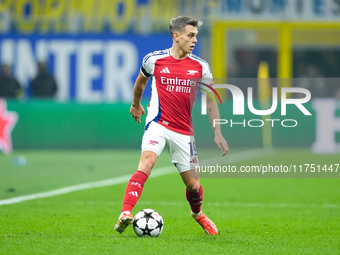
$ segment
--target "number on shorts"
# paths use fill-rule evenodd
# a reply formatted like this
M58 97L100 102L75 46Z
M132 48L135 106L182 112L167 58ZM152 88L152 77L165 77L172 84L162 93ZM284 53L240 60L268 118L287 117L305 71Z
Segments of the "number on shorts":
M188 143L190 147L190 155L193 156L197 156L197 152L195 142L190 142Z

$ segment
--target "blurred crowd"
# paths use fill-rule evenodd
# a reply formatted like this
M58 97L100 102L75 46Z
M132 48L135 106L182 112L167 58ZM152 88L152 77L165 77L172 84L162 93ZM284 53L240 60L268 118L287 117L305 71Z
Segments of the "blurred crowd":
M340 100L340 51L336 51L331 54L306 51L302 53L295 53L294 58L293 78L291 81L291 85L296 87L305 88L311 92L312 98L337 98ZM279 80L274 78L277 77L277 69L272 67L277 67L276 50L263 50L246 49L242 48L234 51L234 63L230 64L228 70L228 83L236 85L247 95L247 87L253 87L253 97L257 98L256 82L259 63L264 60L269 64L269 71L270 83L272 87L279 87ZM1 65L0 84L0 98L17 99L27 98L48 99L54 99L56 95L58 87L56 80L49 70L47 62L37 62L37 72L30 82L28 88L25 88L21 85L13 74L10 65L4 63ZM294 96L299 97L299 95Z
M11 69L10 65L6 64L5 63L1 65L0 86L0 98L15 99L29 98L46 99L52 99L55 97L57 90L57 84L55 79L53 75L49 72L47 62L37 62L37 72L35 76L30 82L29 88L25 90L14 76Z
M294 61L293 78L290 83L293 86L307 89L311 92L312 98L336 98L340 99L340 51L333 50L331 55L328 51L323 51L305 50L295 51L293 57ZM279 83L278 79L274 79L278 76L276 65L277 67L277 52L273 49L256 49L238 48L233 53L234 62L229 65L228 70L228 83L234 84L240 87L245 94L248 87L253 87L254 97L257 97L257 92L256 85L254 82L258 75L258 68L260 61L266 61L269 66L269 71L270 83L272 87L278 87Z

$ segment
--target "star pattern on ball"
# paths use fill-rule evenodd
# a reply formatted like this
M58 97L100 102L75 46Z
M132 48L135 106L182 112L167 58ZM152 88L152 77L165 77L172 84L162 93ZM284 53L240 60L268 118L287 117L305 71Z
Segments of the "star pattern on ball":
M147 224L146 224L145 228L143 230L143 235L146 235L151 236L148 224ZM147 223L148 223L148 219L147 218Z
M153 237L157 237L162 231L164 225L163 220L159 213L152 209L144 209L139 212L136 215L133 222L134 230L136 234L140 237L146 236Z

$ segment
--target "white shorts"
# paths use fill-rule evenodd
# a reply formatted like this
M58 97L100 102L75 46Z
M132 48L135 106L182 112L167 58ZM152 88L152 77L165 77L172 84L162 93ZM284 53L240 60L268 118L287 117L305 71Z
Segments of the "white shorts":
M155 152L159 158L159 156L166 145L170 155L171 161L177 168L180 173L194 169L199 165L198 162L197 153L194 138L193 136L181 134L168 129L161 125L153 121L152 121L149 126L147 130L145 130L142 141L142 152L149 150Z

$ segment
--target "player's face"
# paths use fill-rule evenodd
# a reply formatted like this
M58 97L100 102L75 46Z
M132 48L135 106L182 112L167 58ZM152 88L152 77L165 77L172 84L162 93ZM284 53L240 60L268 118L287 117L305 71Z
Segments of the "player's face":
M182 32L178 34L178 44L182 51L186 53L191 53L194 49L196 42L197 44L197 39L198 29L195 27L190 25L186 25L185 30Z

